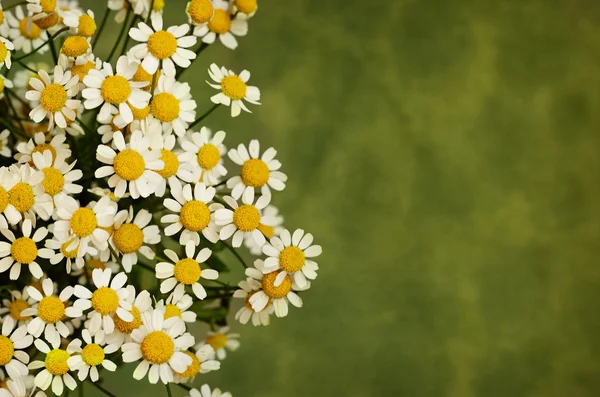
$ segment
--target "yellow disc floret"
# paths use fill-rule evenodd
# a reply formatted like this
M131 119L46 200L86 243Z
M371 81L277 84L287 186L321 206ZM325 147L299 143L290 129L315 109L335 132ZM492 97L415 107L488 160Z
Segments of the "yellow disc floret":
M7 337L3 335L0 335L0 366L3 366L9 363L12 359L14 355L14 345L12 341Z
M197 283L201 276L201 269L199 263L195 260L191 258L186 258L181 260L180 260L175 264L174 273L176 280L180 283L186 285L191 285Z
M101 346L95 343L92 343L87 345L82 349L81 354L83 361L88 365L94 367L100 365L104 361L105 355L104 351Z
M0 186L0 213L2 213L5 209L9 203L9 198L8 194L4 188Z
M33 21L40 29L45 30L46 30L58 24L60 20L58 13L54 12L52 12L45 17L37 19Z
M130 322L123 321L116 313L113 318L115 324L115 328L120 331L127 334L131 334L132 331L138 328L142 325L141 315L139 310L134 305L130 311L134 319Z
M87 237L93 233L97 226L97 219L95 214L92 209L88 208L78 208L73 214L70 220L70 224L71 228L75 234L79 237Z
M44 178L42 182L46 193L53 196L62 191L64 184L64 176L59 170L55 168L50 167L42 170L44 175Z
M51 374L55 376L61 376L67 373L69 369L67 362L71 355L66 351L62 349L54 349L46 355L45 362L45 366L48 371Z
M292 273L300 271L304 265L305 261L305 256L302 250L295 246L290 246L285 248L280 252L279 259L279 263L281 267L288 272Z
M259 159L250 159L243 164L241 171L241 178L243 182L246 186L250 186L256 188L264 186L267 182L269 178L270 173L267 164L263 161Z
M90 15L86 14L82 14L79 18L79 22L78 33L85 37L90 37L95 34L96 28L96 23L94 19Z
M89 44L86 38L82 36L69 36L65 41L61 49L61 52L68 57L72 57L73 58L84 55L88 50Z
M238 100L243 99L246 95L247 90L247 86L245 82L240 78L236 75L230 75L223 78L221 82L221 87L223 94L224 94L233 100Z
M212 170L220 162L221 156L219 149L215 145L207 143L203 145L200 149L197 154L197 159L198 163L202 169L208 170Z
M170 150L165 149L161 149L161 156L160 160L162 160L164 164L164 168L162 170L154 171L166 179L174 175L178 171L179 167L179 161L177 156Z
M163 92L158 94L154 96L150 105L151 111L154 117L160 121L164 123L171 122L176 119L179 115L180 109L180 103L178 99L173 95L167 92Z
M113 241L117 249L121 252L126 254L135 252L139 250L143 244L143 240L144 236L142 230L136 225L131 223L127 223L122 225L114 231L113 237Z
M88 72L96 67L93 61L86 61L88 62L78 65L77 64L72 67L71 70L72 75L77 75L79 78L79 82L82 82L85 76L87 76Z
M120 76L108 76L103 82L101 86L101 95L105 101L111 104L119 104L125 102L129 98L131 91L131 87L128 81L124 77Z
M25 18L19 21L19 30L22 36L30 40L34 40L39 38L41 34L41 29L28 18Z
M245 232L253 231L259 226L260 222L260 215L258 210L255 206L246 204L239 207L234 210L233 222L238 229Z
M0 6L0 25L2 25L4 21L4 13L2 8Z
M132 112L134 120L143 120L149 115L150 111L150 107L148 106L145 107L140 109L136 108L133 106L128 104L128 105Z
M262 288L265 293L269 298L274 299L279 299L284 297L291 291L292 283L291 278L287 274L279 286L274 285L275 280L280 271L274 271L276 272L269 273L263 276L262 283Z
M209 209L205 203L196 200L192 200L185 203L180 211L180 220L184 227L188 230L195 232L202 230L207 227L210 222L211 216Z
M221 349L225 347L228 340L226 335L218 333L214 334L207 337L205 343L208 344L216 350Z
M148 83L145 87L141 88L146 91L150 91L153 78L153 75L146 72L140 64L137 69L137 70L132 79L132 81L139 82L146 82ZM160 77L160 70L157 70L157 78L156 76L157 82Z
M40 3L39 3L42 8L42 12L45 13L50 13L56 10L57 0L40 0Z
M113 166L117 175L127 181L136 180L143 175L145 168L145 162L142 156L136 151L129 148L118 153L115 157Z
M5 84L4 81L4 79L1 75L0 78L0 93L3 93Z
M157 11L156 12L163 10L163 9L165 5L165 1L163 0L155 0L154 3L153 7L153 11Z
M10 251L12 256L14 260L21 264L30 264L36 259L38 251L35 242L31 238L27 237L22 237L15 240L11 245Z
M28 184L23 182L19 182L9 190L8 195L9 204L13 205L18 212L23 213L27 211L33 207L34 203L34 195L32 187Z
M69 251L68 248L73 242L75 238L72 238L67 241L61 245L60 250L64 257L70 259L75 259L77 256L79 245L79 244L73 249Z
M8 54L8 50L4 42L0 41L0 62L4 62L6 59Z
M149 37L148 42L148 51L157 58L161 60L168 58L176 52L177 48L177 40L173 34L163 30L161 30L154 33Z
M175 305L171 304L167 304L165 307L165 313L164 318L165 320L172 317L182 317L182 313L180 309Z
M203 24L209 21L213 15L214 9L211 0L192 0L187 4L186 8L186 12L193 24L198 25Z
M257 0L235 0L235 4L239 11L246 14L252 14L257 8Z
M141 351L144 358L152 364L165 364L173 355L175 346L173 340L164 331L154 331L145 336L141 344Z
M112 289L108 287L101 287L92 294L91 302L93 309L103 315L107 315L115 312L119 306L119 298L116 292Z
M53 324L61 320L65 314L65 306L63 302L57 297L51 296L45 296L39 303L37 311L39 317L47 323Z
M208 28L213 32L217 34L224 34L228 32L230 28L231 24L231 17L227 11L222 9L216 9L212 18L208 24Z
M65 106L67 99L67 94L63 86L56 84L50 84L45 87L41 93L40 102L44 109L53 113L58 112Z
M30 307L26 300L22 299L15 299L10 303L9 308L10 314L13 319L17 321L24 321L29 319L31 317L27 316L21 316L22 311Z
M273 226L269 226L261 224L259 224L258 229L267 239L271 239L274 235L275 229Z

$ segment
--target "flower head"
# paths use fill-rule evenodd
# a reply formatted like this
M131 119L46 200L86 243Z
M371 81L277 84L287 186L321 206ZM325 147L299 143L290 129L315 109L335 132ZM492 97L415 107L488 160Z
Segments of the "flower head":
M226 152L226 149L222 142L227 134L223 131L217 131L211 138L211 130L203 126L200 132L192 132L179 139L184 152L180 157L181 161L190 164L196 175L199 174L196 179L208 186L216 185L220 182L220 178L228 173L223 164L223 157Z
M10 229L4 229L0 230L2 234L8 241L0 241L0 258L0 273L4 272L10 269L10 279L15 280L19 278L23 266L27 266L30 272L35 278L40 279L43 275L42 269L36 260L40 257L48 259L53 256L53 250L46 248L39 248L40 243L48 235L48 230L44 227L40 227L32 234L33 229L31 220L27 219L22 223L22 236L17 238Z
M202 42L208 44L212 44L218 36L222 44L231 49L236 49L238 45L236 36L246 36L248 29L248 24L246 18L232 18L229 2L224 0L212 0L214 13L209 21L202 23L195 28L194 35L202 38ZM202 19L202 16L198 15L197 20ZM190 15L190 11L188 8L188 15Z
M237 117L241 112L241 110L252 113L246 106L243 101L244 100L254 105L260 105L260 91L257 87L246 85L250 77L250 71L244 70L238 75L224 67L220 68L215 64L211 64L209 71L209 76L215 83L206 82L212 87L220 91L220 92L211 97L211 101L216 104L221 104L227 106L231 106L231 117Z

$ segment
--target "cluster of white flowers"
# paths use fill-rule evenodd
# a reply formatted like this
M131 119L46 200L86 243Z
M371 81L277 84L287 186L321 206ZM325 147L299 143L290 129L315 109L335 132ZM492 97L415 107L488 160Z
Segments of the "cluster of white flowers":
M309 289L319 270L314 258L322 253L309 232L285 229L277 208L270 204L273 193L285 190L287 178L273 148L261 149L258 139L226 150L224 131L213 132L199 123L220 106L229 106L232 118L249 109L246 104L260 105L260 89L249 85L250 71L239 73L211 64L207 84L218 92L207 94L214 106L197 116L197 105L181 75L217 37L224 46L235 50L257 8L256 0L191 0L186 6L187 24L164 27L165 0L109 0L103 19L97 26L94 11L81 9L74 0L27 0L26 7L0 8L0 103L8 112L0 118L0 155L7 161L0 169L0 322L0 378L4 383L0 392L9 397L42 396L50 389L56 396L87 381L111 396L98 382L102 371L116 371L120 362L137 363L132 377L167 384L177 384L189 391L191 397L231 397L205 385L198 390L185 385L200 374L219 369L227 350L237 350L240 338L226 326L231 298L239 298L240 309L232 316L242 324L269 325L270 316L286 317L290 304L299 308L304 303L297 292ZM111 14L123 31L104 59L94 52L94 47ZM246 272L236 288L220 280L220 272L235 268L224 263L230 256L240 263L239 272ZM206 322L212 329L200 340L187 331L189 323ZM45 52L55 64L25 63L25 57ZM247 266L240 249L256 257L252 266ZM9 74L18 68L12 81Z

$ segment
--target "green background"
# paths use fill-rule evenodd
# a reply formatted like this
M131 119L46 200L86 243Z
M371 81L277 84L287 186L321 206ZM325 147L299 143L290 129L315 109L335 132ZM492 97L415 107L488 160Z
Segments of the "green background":
M324 249L318 279L303 297L306 305L266 328L242 327L232 322L234 330L242 333L242 347L223 363L222 370L196 379L232 392L234 396L287 397L328 396L513 396L595 396L600 390L600 288L600 159L600 94L600 7L593 0L485 1L397 1L300 0L296 1L264 1L236 52L217 45L208 48L185 76L193 87L199 113L210 106L206 69L212 61L237 71L246 68L252 72L250 83L261 88L263 105L233 120L222 108L207 120L207 127L226 130L228 147L258 137L264 147L274 146L289 178L286 190L274 196L274 203L283 210L288 228L301 227L312 232ZM124 385L106 384L118 395L162 395L163 391L129 380ZM184 23L184 1L167 0L166 19L170 23ZM100 19L102 2L92 3Z

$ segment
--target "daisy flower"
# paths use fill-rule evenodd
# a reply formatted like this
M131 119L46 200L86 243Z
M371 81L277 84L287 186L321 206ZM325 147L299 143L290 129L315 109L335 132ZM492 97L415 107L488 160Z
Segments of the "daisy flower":
M152 309L153 302L149 292L146 290L142 290L136 295L135 287L132 285L128 285L127 288L128 293L126 301L131 304L131 308L130 312L134 319L130 321L125 321L116 314L113 319L115 324L114 332L106 336L107 343L120 347L125 343L132 342L131 333L142 326L142 319L141 315Z
M219 360L224 360L226 357L226 350L234 351L238 349L240 345L239 339L240 335L236 333L229 333L230 327L220 327L216 332L210 331L207 332L207 337L197 347L197 349L205 345L210 345L215 351L216 355Z
M15 48L14 44L9 40L3 37L0 37L0 68L6 64L7 69L11 69L11 53Z
M201 373L202 374L208 373L212 371L219 370L221 365L219 361L215 359L215 350L209 345L204 345L196 349L195 353L188 351L183 352L191 358L192 362L185 371L175 373L174 382L177 383L186 383L190 381L193 381L197 374Z
M73 268L74 264L76 269L82 269L85 264L84 255L88 254L91 255L97 255L98 251L93 247L90 244L81 256L77 246L71 249L69 249L76 237L72 237L66 234L63 234L59 236L55 235L53 239L48 239L45 243L46 247L51 249L54 251L54 255L49 260L52 265L56 265L66 259L66 273L70 274Z
M239 321L242 324L247 324L251 318L253 326L267 326L270 322L270 316L274 310L273 305L269 303L260 311L255 311L249 301L250 298L261 289L261 283L253 278L248 278L242 281L237 285L241 288L235 291L233 297L244 299L245 303L235 314L235 319Z
M132 308L131 303L126 300L129 291L124 287L127 281L127 275L122 272L115 275L111 281L112 270L108 269L103 270L95 269L92 273L92 278L96 289L93 293L87 288L81 285L75 285L74 295L81 299L75 301L74 306L84 311L89 309L93 309L88 315L90 322L88 327L89 331L95 334L99 329L103 330L106 335L112 333L115 327L113 316L116 313L119 317L125 321L133 321L134 317L130 311Z
M177 82L173 77L162 75L158 80L154 95L150 104L150 110L152 117L160 121L163 126L163 132L170 133L173 131L179 136L183 136L188 128L188 123L193 122L196 115L195 109L197 105L195 101L191 97L189 84Z
M77 9L73 9L65 12L62 14L63 18L63 24L71 28L70 32L74 35L79 35L86 38L93 36L96 31L96 22L94 18L94 13L92 10L88 10L87 13L83 13L82 11Z
M233 15L237 12L243 14L248 18L253 17L256 12L258 7L257 0L234 0L234 8ZM240 17L239 13L236 17Z
M105 346L105 336L103 332L97 332L93 339L88 329L82 330L82 338L86 345L82 348L82 341L79 339L74 339L70 345L73 352L78 354L73 354L68 358L67 363L71 371L78 371L77 378L83 382L88 376L92 382L97 382L99 378L98 366L102 366L106 370L113 372L117 369L117 365L113 361L106 359L106 355L114 353L118 350L118 346L112 345Z
M208 280L216 280L220 274L217 271L209 268L202 269L200 264L205 262L210 256L212 252L209 248L205 248L199 251L194 259L195 247L194 242L188 242L185 247L186 257L180 260L177 254L173 251L168 249L164 251L165 255L174 263L160 262L156 264L156 278L165 280L161 284L160 291L165 294L173 290L173 299L178 300L183 296L186 286L191 286L194 293L198 299L204 299L207 295L206 291L199 281L202 278Z
M67 137L63 135L57 135L51 138L50 142L46 142L46 134L39 132L26 142L20 142L17 146L17 151L20 153L14 154L19 163L33 163L33 153L44 153L46 150L51 152L53 161L57 156L61 156L64 159L71 157L71 151L68 144L65 143Z
M200 175L197 180L209 186L216 185L220 182L220 178L228 173L223 164L223 157L226 152L226 149L222 142L227 134L223 131L217 131L211 138L211 130L203 126L200 132L193 132L181 138L180 143L184 153L178 158L183 162L185 162L200 170Z
M31 319L29 316L22 316L21 313L26 309L30 307L30 298L27 292L28 285L22 291L14 290L10 290L11 299L2 299L2 306L0 310L0 316L2 316L2 322L10 321L9 318L17 323L18 326L24 325L28 324Z
M274 237L262 247L263 252L267 257L264 261L263 272L265 274L279 271L274 283L275 287L279 287L287 275L291 277L293 282L303 289L307 284L307 278L311 280L316 279L318 267L317 263L310 259L319 256L322 252L322 248L318 245L312 245L313 237L310 233L304 233L303 229L296 229L292 235L286 228L279 237Z
M33 317L32 321L27 325L27 332L36 338L39 338L43 332L46 340L52 344L56 344L60 343L61 337L66 337L70 334L69 330L63 321L64 317L75 318L82 316L81 310L75 307L66 304L73 295L74 288L70 286L65 287L58 296L54 296L55 287L51 279L47 278L42 281L42 292L31 285L26 289L34 306L23 311L20 315Z
M33 343L33 337L27 334L27 326L23 325L16 328L16 323L11 317L7 317L2 325L0 340L0 367L5 369L10 378L16 378L28 375L28 370L26 365L29 361L29 354L24 350Z
M141 61L142 66L147 73L154 74L161 64L165 75L174 77L176 73L175 64L182 68L186 68L190 66L191 60L197 58L194 52L186 49L195 45L197 40L196 36L186 36L191 26L187 24L172 26L163 31L163 19L161 15L157 13L153 13L151 17L151 27L144 22L140 22L137 28L132 28L129 32L129 36L140 43L131 48L130 52L133 56Z
M8 139L10 135L10 132L7 128L0 133L0 156L10 158L12 154L10 147L8 144Z
M97 202L93 202L87 207L80 207L77 201L69 196L65 196L57 207L57 213L58 219L55 223L53 233L59 240L63 241L64 237L69 236L64 240L72 239L71 244L64 250L69 251L77 250L77 255L82 257L87 253L90 242L99 250L103 250L107 248L108 244L109 233L106 229L112 226L117 207L116 203L112 202L109 197L103 197Z
M275 236L279 236L284 229L282 226L284 220L282 215L279 214L278 208L272 205L268 205L267 207L260 211L261 216L267 216L273 218L276 223L272 226L267 226L259 224L258 228L268 241ZM251 254L258 256L262 256L262 247L258 246L255 242L252 236L246 236L244 240L244 244Z
M33 161L36 168L44 173L44 178L42 182L45 193L51 196L55 207L57 202L67 195L79 194L83 190L82 186L72 183L77 181L83 177L82 171L77 169L73 169L77 161L75 161L69 165L62 157L57 157L54 162L51 151L47 150L42 153L37 152L33 153Z
M32 236L32 222L27 218L22 224L22 237L16 238L12 231L8 229L4 229L0 230L1 234L11 242L0 242L0 258L0 273L7 271L10 267L10 279L15 280L19 278L21 271L21 267L24 265L28 267L30 272L34 278L39 279L43 276L43 271L35 259L42 258L48 259L54 255L53 250L46 248L38 248L37 244L41 242L48 234L48 230L44 227L38 228Z
M122 254L122 258L121 262L126 273L131 272L133 265L137 264L138 260L138 252L147 258L152 260L155 256L154 251L147 245L153 245L159 243L161 239L159 228L155 225L148 225L152 219L152 215L146 209L141 209L134 218L133 208L131 205L129 210L121 210L116 214L113 226L114 231L111 237L110 242L115 248L118 253Z
M128 187L132 198L147 197L154 192L161 180L161 176L155 172L164 169L164 162L160 160L161 152L157 150L150 150L150 143L149 138L144 136L142 132L138 130L132 133L129 143L126 144L123 135L119 130L113 134L113 142L118 152L105 145L99 145L95 157L101 162L109 165L101 167L94 172L97 179L109 176L108 183L109 187L115 188L114 193L117 197L123 197Z
M75 58L91 54L90 40L87 38L80 35L74 35L66 38L61 47L60 53L70 58Z
M25 96L28 100L32 101L33 108L29 114L30 117L34 122L39 123L46 117L49 119L48 130L52 130L54 123L61 128L66 128L67 124L66 119L72 120L76 119L76 111L79 107L80 101L76 99L72 99L78 92L78 76L72 76L70 71L64 72L62 68L57 65L54 69L53 81L48 74L43 70L38 73L39 78L32 78L29 83L33 89L27 92Z
M8 191L8 203L4 209L4 213L9 223L13 225L25 218L30 219L35 227L36 215L44 220L48 220L53 211L52 198L44 192L44 188L41 183L44 178L44 174L40 171L38 171L26 164L19 166L14 164L9 168L9 172L16 176L16 179L10 178L11 182L16 182Z
M214 12L214 8L211 0L192 0L187 3L186 8L186 14L188 15L189 23L197 26L205 24L209 22L213 16Z
M30 13L35 14L36 17L41 18L48 16L48 14L53 13L57 8L57 0L27 0L27 9Z
M36 339L34 343L36 348L45 355L45 359L42 361L39 360L31 362L28 366L30 370L45 368L35 376L35 386L45 391L52 385L52 391L55 395L59 396L63 393L65 384L69 390L75 390L77 384L75 380L69 373L69 367L67 362L73 352L74 352L72 342L64 350L60 346L60 340L55 343L49 341L51 346L50 346L41 339Z
M236 36L246 36L248 29L248 24L246 20L242 18L236 18L232 19L229 10L229 2L224 0L213 0L214 14L210 20L196 27L194 31L194 35L202 38L202 42L208 44L214 43L218 34L221 43L232 50L237 48L238 44Z
M83 81L91 69L101 70L103 66L103 62L92 54L75 58L70 58L63 54L60 54L58 64L65 70L70 70L73 76L79 76L78 87L80 91L87 88Z
M193 298L189 295L185 294L178 299L177 299L172 295L167 298L165 303L162 299L156 304L156 308L164 310L165 314L164 316L166 320L172 317L177 317L181 319L187 323L195 323L197 315L195 312L186 310L191 307L193 303Z
M28 53L32 51L32 49L37 48L48 40L48 34L33 22L31 17L26 16L22 8L19 5L15 10L15 15L9 12L5 13L9 28L8 36L12 41L16 50L19 50ZM49 46L45 45L37 51L41 54L48 50Z
M195 389L195 388L190 390L190 394L189 397L232 397L232 393L228 392L223 393L220 389L216 388L211 392L211 391L210 387L206 384L205 384L201 386L200 390Z
M185 245L189 242L193 242L196 246L200 244L200 231L206 239L213 243L217 242L219 238L218 232L214 221L213 212L224 207L218 203L208 204L213 200L215 193L215 187L207 187L202 183L196 183L192 191L192 185L188 184L181 189L177 188L171 190L171 194L175 199L168 198L164 200L164 206L175 214L164 215L161 219L162 224L171 224L164 229L165 236L171 236L183 229L179 241L180 245Z
M237 201L228 195L223 198L232 209L223 208L219 209L215 212L215 221L216 225L224 227L220 230L220 240L226 240L233 236L232 243L233 247L240 247L243 241L246 236L251 236L259 247L265 244L265 238L259 227L260 225L271 226L275 225L275 220L267 215L261 216L260 210L264 209L269 203L271 199L271 195L261 195L254 204L254 189L246 189L242 196L242 205L238 205Z
M158 197L163 197L168 183L171 190L176 189L180 190L182 186L180 181L191 183L196 180L189 164L180 164L178 156L174 151L176 139L172 134L166 134L163 136L158 135L157 139L153 139L152 150L160 150L161 154L160 160L165 164L162 170L156 171L162 178L156 189L155 195ZM161 128L158 133L162 132Z
M82 96L86 99L84 105L86 109L94 109L102 105L98 116L98 120L105 120L112 114L119 113L119 117L123 123L128 124L133 121L133 115L131 109L128 105L141 109L147 107L151 96L149 92L139 89L146 86L147 82L139 82L131 81L137 69L137 64L128 62L127 56L121 56L118 60L116 66L116 75L110 63L104 63L102 70L90 69L84 79L84 84L88 87L82 91Z
M209 76L215 83L206 82L212 87L221 91L210 98L213 103L227 106L231 106L231 117L237 117L241 112L241 110L251 113L242 100L244 100L254 105L260 105L260 91L257 87L247 85L250 75L250 71L244 70L238 76L233 71L228 70L224 67L220 68L215 64L211 64L209 71Z
M184 352L196 342L191 334L185 332L185 323L177 318L172 318L164 321L164 314L162 310L155 309L142 314L143 326L133 331L131 335L133 342L122 345L123 361L127 363L142 360L135 369L133 376L135 380L141 380L148 374L149 383L155 384L160 380L166 384L174 381L174 372L184 372L193 360Z
M236 150L235 148L229 150L228 155L233 162L241 166L240 176L234 176L227 181L227 188L232 189L231 196L236 200L240 198L245 189L251 189L260 188L263 195L267 194L271 194L270 188L281 192L285 187L287 176L278 171L282 164L274 158L277 152L273 147L267 149L260 157L260 145L258 140L255 139L250 142L248 149L241 143Z

